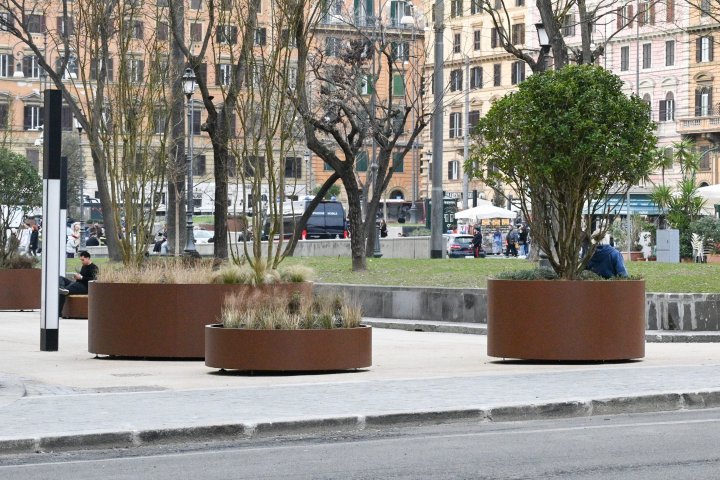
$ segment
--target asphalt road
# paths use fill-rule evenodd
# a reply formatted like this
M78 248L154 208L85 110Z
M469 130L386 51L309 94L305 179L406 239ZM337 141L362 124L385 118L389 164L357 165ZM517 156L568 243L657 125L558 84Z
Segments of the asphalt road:
M49 479L53 480L102 478L123 479L264 479L287 478L314 479L613 479L720 479L720 409L665 413L474 425L460 424L345 434L319 438L312 436L223 444L170 446L124 450L44 454L0 457L0 480Z

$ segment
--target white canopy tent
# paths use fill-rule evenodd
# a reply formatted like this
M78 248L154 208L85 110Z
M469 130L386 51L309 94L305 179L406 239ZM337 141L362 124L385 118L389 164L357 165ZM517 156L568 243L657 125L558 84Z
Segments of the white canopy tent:
M517 212L494 206L490 204L491 205L481 205L458 212L455 214L455 218L461 220L466 220L475 221L485 219L501 218L512 219L516 218Z
M697 194L702 197L705 201L704 208L706 211L714 213L714 204L720 204L720 184L716 184L703 187L697 188Z

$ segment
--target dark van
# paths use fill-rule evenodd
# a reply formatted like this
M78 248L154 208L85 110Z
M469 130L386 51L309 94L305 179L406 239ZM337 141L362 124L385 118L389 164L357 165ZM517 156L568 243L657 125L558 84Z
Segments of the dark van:
M344 209L341 202L334 200L323 200L317 206L308 220L301 237L303 239L323 239L348 238ZM284 238L291 238L296 224L312 201L311 197L297 202L292 202L292 210L285 210L283 217L283 228ZM268 220L265 224L263 239L267 239L268 234L270 230L270 221ZM278 238L279 231L274 237Z

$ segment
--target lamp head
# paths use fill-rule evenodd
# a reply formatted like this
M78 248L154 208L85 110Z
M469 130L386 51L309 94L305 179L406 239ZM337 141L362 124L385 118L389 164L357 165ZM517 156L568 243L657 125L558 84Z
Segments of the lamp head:
M196 85L196 76L191 68L186 68L184 74L182 78L183 84L183 90L185 94L189 97L194 93Z

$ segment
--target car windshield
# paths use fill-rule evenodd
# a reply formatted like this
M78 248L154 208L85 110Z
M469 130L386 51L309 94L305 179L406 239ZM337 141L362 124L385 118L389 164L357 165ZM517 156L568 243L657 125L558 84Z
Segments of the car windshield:
M471 241L472 241L472 237L457 237L452 241L455 243L462 245L470 245Z

